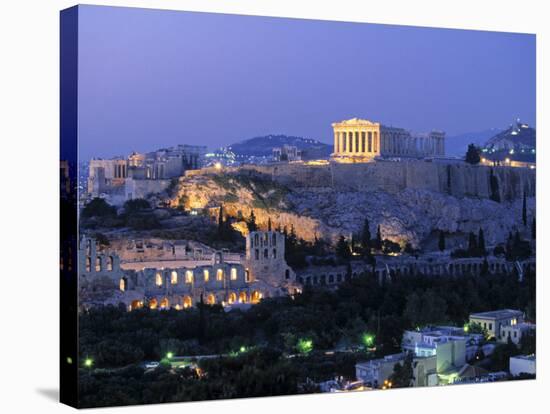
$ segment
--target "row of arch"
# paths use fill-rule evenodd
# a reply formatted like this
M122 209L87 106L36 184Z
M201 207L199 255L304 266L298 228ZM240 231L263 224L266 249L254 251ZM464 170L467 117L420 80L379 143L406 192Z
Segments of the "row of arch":
M180 274L183 273L183 279L186 284L191 284L195 282L195 271L187 269L187 270L179 272L175 270L170 271L168 277L161 272L157 272L155 275L155 285L158 287L162 287L166 283L174 285L178 284L180 278ZM215 277L216 281L223 281L225 276L225 272L223 268L218 268L215 272ZM210 269L203 269L202 272L203 280L205 283L209 282L211 277L211 273ZM238 279L238 269L235 267L230 267L230 280L234 281Z
M94 268L95 272L100 272L105 270L108 271L113 271L113 266L114 260L113 256L106 256L105 263L101 256L96 256L95 261ZM86 256L86 262L85 264L86 272L92 272L92 256Z
M159 309L163 310L173 308L177 310L191 308L194 304L194 299L189 295L185 295L181 297L181 301L176 299L171 302L167 296L160 299L154 298L150 299L146 305L143 300L133 300L130 305L130 310L134 310L146 306L152 309ZM219 302L218 299L214 293L208 293L205 297L205 304L212 305L219 303L225 303L229 304L240 303L249 303L254 304L259 303L263 296L263 295L260 291L254 290L249 295L246 291L236 292L231 292L226 296L226 300Z

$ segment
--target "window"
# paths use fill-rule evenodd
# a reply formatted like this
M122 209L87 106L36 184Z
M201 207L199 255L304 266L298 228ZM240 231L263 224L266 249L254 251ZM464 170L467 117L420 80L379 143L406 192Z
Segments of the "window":
M245 280L246 282L250 282L250 273L249 269L246 269L245 272Z
M237 280L237 269L235 268L231 268L231 277L230 275L231 280Z
M492 323L489 323L488 329L491 330L492 330Z
M208 282L209 280L209 271L208 269L204 269L203 274L204 278L204 282Z
M101 259L98 255L96 258L95 269L96 272L100 272L102 270L101 265Z
M224 274L223 273L223 269L218 269L217 272L216 276L217 280L218 281L222 281L223 279Z
M162 276L160 273L156 273L155 278L155 283L158 287L162 286L163 283Z
M91 270L91 259L90 257L86 257L86 272L90 272Z
M277 257L277 250L275 249L273 249L273 259L276 259Z
M259 260L259 249L255 249L255 260Z
M514 331L514 338L517 338L517 331Z
M122 292L126 291L127 287L127 279L125 278L121 278L119 284L119 288Z
M266 260L268 257L268 249L267 248L265 249L264 250L263 256Z
M272 236L272 245L274 245L275 247L276 243L276 233L273 233Z
M185 273L185 282L188 283L192 283L193 281L193 272L191 270L187 270Z
M112 271L113 269L113 262L114 260L112 256L108 256L107 259L107 271Z
M254 237L254 244L256 247L259 243L259 238L258 234L255 234Z
M171 284L177 284L178 280L178 275L176 271L172 271L171 274Z

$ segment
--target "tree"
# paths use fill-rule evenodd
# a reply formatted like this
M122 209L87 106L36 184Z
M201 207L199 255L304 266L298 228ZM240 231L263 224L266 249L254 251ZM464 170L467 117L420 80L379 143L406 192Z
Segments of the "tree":
M482 228L480 228L478 234L477 247L481 255L485 255L486 253L485 242L484 238L484 234Z
M442 230L441 232L440 230L439 235L438 247L440 251L444 251L446 247L445 238L445 234Z
M526 193L525 190L523 194L522 213L522 221L524 226L527 226L527 206L526 197Z
M268 232L272 231L272 224L271 219L269 216L268 218L267 231L270 231Z
M377 226L376 241L376 249L381 249L382 247L382 241L381 230L380 225Z
M363 252L367 252L366 251L370 252L371 242L370 224L369 223L368 218L365 218L365 219L361 235L361 243L363 250Z
M408 353L405 358L403 364L397 363L395 365L392 373L389 378L389 383L391 388L398 388L409 387L412 385L413 373L412 365L413 359L412 354Z
M124 212L127 216L128 215L134 214L142 212L151 208L151 207L150 203L146 200L142 198L137 198L139 199L134 199L128 200L123 204Z
M480 274L483 276L488 275L489 273L489 265L486 257L485 257L482 263L482 265L480 270Z
M256 218L254 212L253 208L247 221L247 227L250 233L251 232L259 230L256 222Z
M474 145L473 143L468 145L468 148L465 157L465 161L470 164L474 165L479 164L480 160L481 162L480 152L479 148Z
M339 239L336 246L336 254L340 259L347 260L351 257L351 252L349 244L346 240L344 236L342 234Z
M98 198L94 198L85 206L82 212L82 217L84 218L97 217L101 218L110 217L116 216L116 208L108 204L104 199Z
M474 233L470 231L469 235L468 250L470 254L472 254L476 252L478 247L478 245L476 237Z

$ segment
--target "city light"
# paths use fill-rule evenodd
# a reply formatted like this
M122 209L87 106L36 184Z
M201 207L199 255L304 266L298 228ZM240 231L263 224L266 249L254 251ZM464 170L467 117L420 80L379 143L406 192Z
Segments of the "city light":
M313 344L312 340L308 339L300 339L297 344L297 348L298 352L302 354L306 354L310 353L313 349Z
M245 351L247 350L245 346L241 346L239 350L241 353L247 352Z
M90 358L86 358L84 361L84 366L89 368L92 367L93 364L93 360Z
M66 361L68 364L72 364L72 362L73 362L71 357L67 357L66 360Z
M467 333L468 333L469 329L469 325L467 324L465 324L463 330L464 328L464 332Z
M167 352L166 357L168 359L172 359L174 355L173 356L173 352Z
M220 162L216 162L214 165L215 169L220 170L222 169L222 164Z
M363 344L368 348L370 348L374 345L375 341L375 337L374 335L369 333L365 333L364 335L363 333L362 340Z

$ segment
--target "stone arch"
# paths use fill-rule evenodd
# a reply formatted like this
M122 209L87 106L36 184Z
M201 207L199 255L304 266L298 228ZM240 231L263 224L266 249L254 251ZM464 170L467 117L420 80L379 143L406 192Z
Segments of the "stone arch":
M162 274L159 272L158 271L155 275L155 282L156 286L160 286L159 287L163 285L163 281Z
M218 281L222 281L224 276L224 272L222 268L218 268L216 272L216 280Z
M96 256L95 265L95 271L97 272L101 272L102 270L102 261L100 256Z
M91 272L91 266L92 266L91 262L91 258L92 257L88 256L86 258L86 263L85 268L86 266L86 272Z
M231 304L235 303L237 300L237 296L235 292L230 292L228 296L228 303Z
M174 270L170 272L170 278L171 284L177 284L178 282L178 275L177 271Z
M123 292L125 292L128 288L128 280L126 277L122 277L119 282L119 290Z
M211 293L207 295L206 299L206 303L210 305L214 305L216 302L216 298L214 294Z
M149 301L149 308L152 309L157 309L158 305L158 302L156 298L154 298Z
M192 299L190 296L187 295L183 297L183 308L187 309L188 308L192 307L193 304Z
M241 291L243 292L240 292L238 300L239 303L246 303L248 300L247 293L245 291Z
M161 301L159 305L160 308L163 309L168 309L170 307L170 303L167 297L164 297Z
M109 271L113 271L113 266L114 260L113 256L109 256L107 257L106 266L106 270Z
M262 293L259 291L256 290L252 292L250 300L252 304L253 302L254 304L259 303L262 298Z
M130 310L134 310L139 309L143 307L143 302L139 300L133 300L130 305Z

